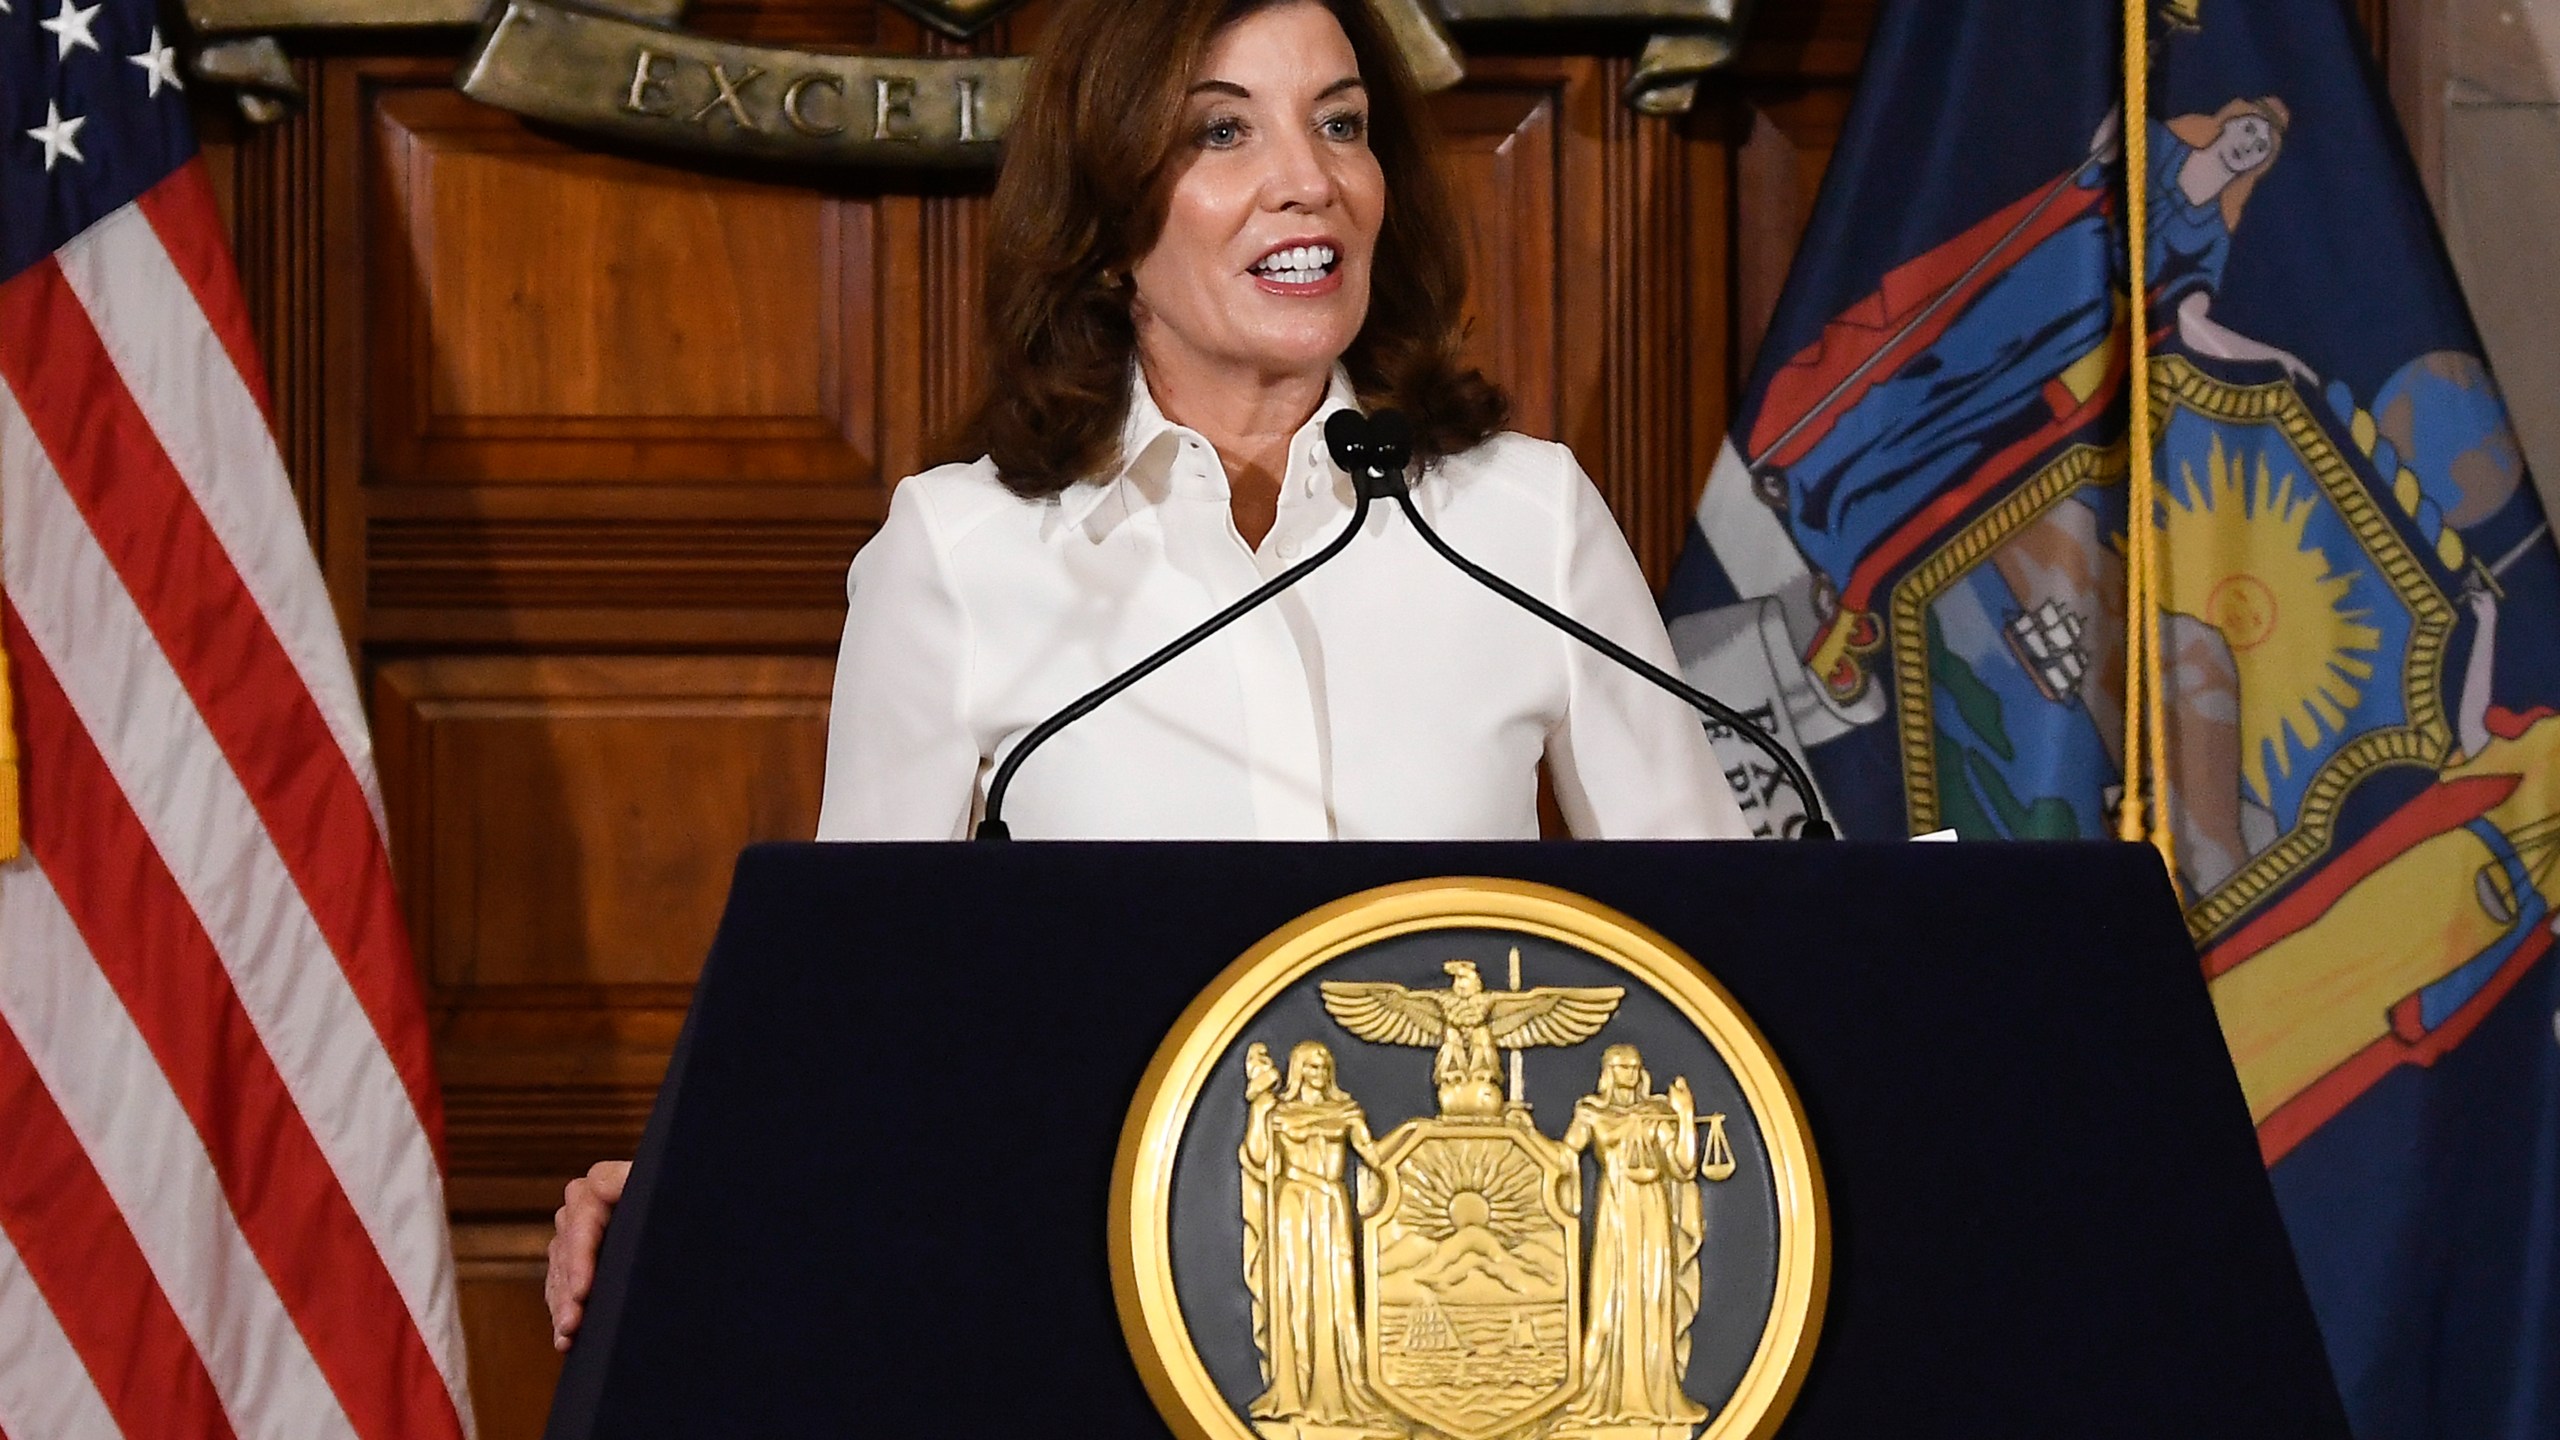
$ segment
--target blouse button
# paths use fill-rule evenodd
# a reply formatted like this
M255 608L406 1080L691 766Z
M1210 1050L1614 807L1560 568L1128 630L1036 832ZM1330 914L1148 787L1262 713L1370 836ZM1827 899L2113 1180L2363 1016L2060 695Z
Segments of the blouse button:
M1301 546L1295 538L1287 538L1280 541L1276 547L1276 553L1282 560L1294 560L1300 552Z

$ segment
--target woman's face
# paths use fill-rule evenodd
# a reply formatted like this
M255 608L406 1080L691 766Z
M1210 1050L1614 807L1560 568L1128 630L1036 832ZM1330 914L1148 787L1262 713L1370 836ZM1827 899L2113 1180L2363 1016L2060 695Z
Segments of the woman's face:
M2273 148L2273 128L2263 116L2250 114L2235 117L2224 125L2214 145L2217 157L2229 173L2236 177L2256 169L2270 158Z
M1348 38L1330 12L1309 0L1259 10L1220 31L1189 93L1164 226L1153 247L1131 270L1139 350L1152 368L1256 380L1323 373L1350 347L1366 317L1373 254L1386 203L1383 174L1367 142L1369 103Z

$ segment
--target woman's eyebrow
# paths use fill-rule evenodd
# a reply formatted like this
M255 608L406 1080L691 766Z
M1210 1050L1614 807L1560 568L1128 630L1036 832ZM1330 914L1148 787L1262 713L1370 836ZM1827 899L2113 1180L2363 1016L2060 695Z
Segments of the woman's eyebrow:
M1211 79L1196 83L1188 89L1187 95L1216 94L1241 99L1252 99L1251 92L1245 87L1230 81ZM1365 90L1365 81L1353 74L1334 81L1317 94L1316 99L1323 100L1348 90L1357 89Z

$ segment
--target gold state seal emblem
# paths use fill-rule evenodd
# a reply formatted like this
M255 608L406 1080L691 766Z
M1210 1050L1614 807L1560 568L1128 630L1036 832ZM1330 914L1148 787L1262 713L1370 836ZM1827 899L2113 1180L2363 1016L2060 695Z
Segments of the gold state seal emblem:
M1180 1433L1199 1440L1682 1440L1766 1435L1791 1399L1817 1328L1826 1258L1818 1171L1792 1092L1755 1031L1695 962L1633 922L1561 890L1491 879L1390 886L1316 911L1256 946L1194 1003L1151 1065L1125 1131L1113 1196L1114 1278L1125 1328L1155 1400Z

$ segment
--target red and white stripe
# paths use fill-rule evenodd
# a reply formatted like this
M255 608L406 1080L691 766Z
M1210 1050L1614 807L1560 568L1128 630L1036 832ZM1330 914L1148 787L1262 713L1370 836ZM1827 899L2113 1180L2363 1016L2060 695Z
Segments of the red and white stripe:
M27 858L0 868L0 1135L0 1383L0 1436L460 1437L472 1433L438 1153L441 1123L422 1007L389 872L369 743L346 652L271 435L252 340L201 165L193 164L0 287L0 626L17 687Z

